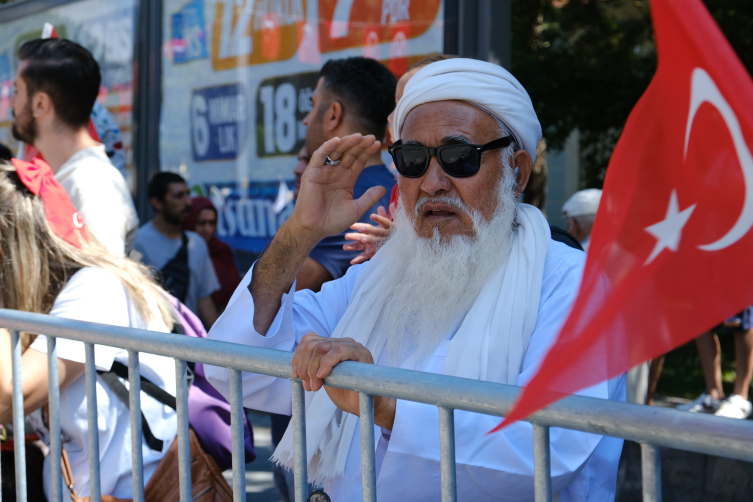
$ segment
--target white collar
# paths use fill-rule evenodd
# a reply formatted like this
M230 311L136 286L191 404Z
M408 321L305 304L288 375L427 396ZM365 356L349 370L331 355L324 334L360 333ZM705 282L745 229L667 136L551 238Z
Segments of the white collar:
M106 153L105 147L102 143L98 145L86 148L80 150L73 155L63 164L55 175L56 179L60 180L62 177L67 177L80 161L90 157L94 157L106 162L110 163L109 159Z

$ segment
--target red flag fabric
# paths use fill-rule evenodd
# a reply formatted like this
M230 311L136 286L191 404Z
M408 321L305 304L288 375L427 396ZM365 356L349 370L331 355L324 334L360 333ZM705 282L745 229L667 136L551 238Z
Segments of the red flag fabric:
M610 161L600 207L596 219L580 292L555 344L505 420L497 429L527 416L562 397L618 375L691 340L731 316L753 304L753 155L753 81L700 0L651 0L651 6L658 56L658 72L630 115Z
M59 38L59 36L53 25L48 22L44 22L41 38L44 39L52 38L55 39Z

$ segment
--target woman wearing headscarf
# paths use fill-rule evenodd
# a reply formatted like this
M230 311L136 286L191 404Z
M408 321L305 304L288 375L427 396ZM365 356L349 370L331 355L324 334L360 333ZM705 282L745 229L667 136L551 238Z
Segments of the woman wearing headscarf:
M212 296L219 313L224 310L241 279L230 247L216 236L218 214L216 208L208 198L202 197L194 197L191 202L191 212L184 225L184 229L198 233L206 240L215 271L221 287Z

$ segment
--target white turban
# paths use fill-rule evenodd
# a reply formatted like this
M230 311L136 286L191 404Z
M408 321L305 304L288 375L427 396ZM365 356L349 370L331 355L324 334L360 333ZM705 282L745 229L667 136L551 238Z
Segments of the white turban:
M567 217L572 217L586 215L593 215L597 214L602 194L602 190L598 189L586 189L577 192L569 199L565 203L562 208L563 215Z
M531 101L523 86L506 70L495 64L471 59L457 58L432 63L422 68L408 81L403 95L396 107L394 115L395 130L397 139L401 139L403 125L409 112L415 107L425 103L450 100L464 101L479 107L500 121L512 134L518 146L527 151L535 162L537 145L542 136L542 130Z

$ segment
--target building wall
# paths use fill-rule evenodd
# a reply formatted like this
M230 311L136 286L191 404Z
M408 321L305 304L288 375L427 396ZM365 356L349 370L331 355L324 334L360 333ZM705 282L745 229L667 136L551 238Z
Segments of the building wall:
M547 157L547 167L548 171L547 186L546 215L550 224L564 228L564 222L561 215L561 208L568 198L578 190L580 185L580 168L579 131L575 130L568 139L563 150L549 150Z

